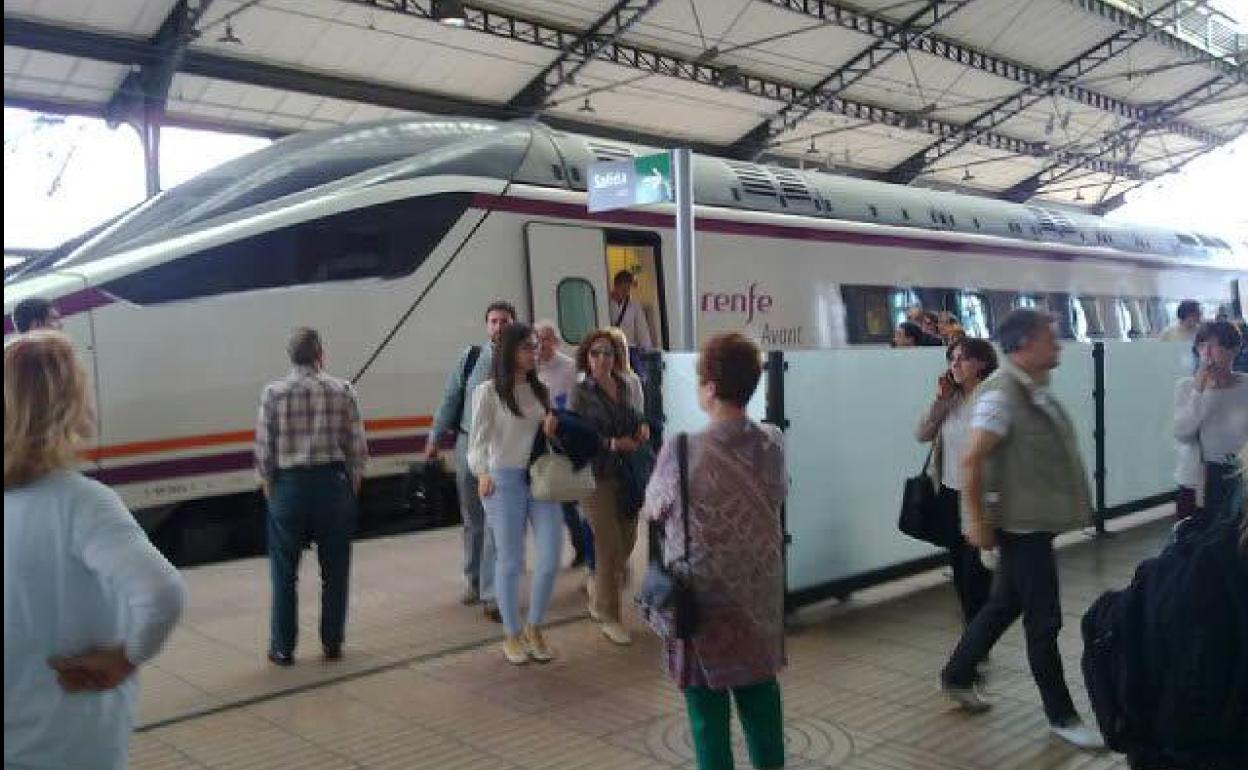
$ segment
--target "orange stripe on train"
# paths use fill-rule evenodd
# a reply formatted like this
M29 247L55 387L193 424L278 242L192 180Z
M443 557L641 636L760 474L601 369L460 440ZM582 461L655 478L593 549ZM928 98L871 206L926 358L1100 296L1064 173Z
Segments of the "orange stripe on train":
M254 440L254 429L219 433L132 442L112 445L89 449L81 453L84 458L92 461L212 447L233 444L248 443ZM433 416L407 416L365 420L365 431L372 432L432 427Z

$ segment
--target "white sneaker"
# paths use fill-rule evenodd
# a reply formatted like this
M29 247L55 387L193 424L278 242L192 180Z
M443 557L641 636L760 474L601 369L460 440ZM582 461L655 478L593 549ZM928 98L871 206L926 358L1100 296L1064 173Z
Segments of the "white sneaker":
M617 622L608 622L601 625L602 633L612 642L618 645L625 646L631 644L632 640L631 635L622 625Z
M1063 725L1051 725L1051 730L1062 739L1083 750L1096 751L1104 751L1106 747L1103 737L1098 730L1086 726L1081 719L1076 717Z
M972 713L980 713L990 709L992 705L979 691L974 685L967 687L959 687L948 685L942 683L941 688L945 695L962 709Z

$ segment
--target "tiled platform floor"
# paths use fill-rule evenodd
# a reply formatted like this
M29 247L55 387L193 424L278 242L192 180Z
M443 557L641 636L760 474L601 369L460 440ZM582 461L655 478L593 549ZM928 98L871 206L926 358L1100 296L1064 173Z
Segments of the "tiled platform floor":
M276 669L265 663L268 591L265 561L252 560L189 570L192 607L170 646L143 674L139 730L132 742L133 770L381 768L481 769L690 768L692 756L681 698L659 670L657 644L633 617L636 645L614 648L585 617L578 572L564 571L556 591L548 637L559 656L550 666L510 667L494 644L500 629L457 603L458 532L440 531L357 544L346 659L336 664L321 663L316 635L317 595L314 557L303 565L302 658L294 669ZM788 639L789 667L782 676L791 768L861 770L1100 770L1126 767L1120 756L1077 753L1047 734L1017 627L1005 636L992 656L987 687L998 705L986 715L968 716L952 710L936 689L935 675L958 632L957 606L945 575L934 572L857 594L846 604L813 608L798 615ZM1125 584L1139 560L1157 551L1169 525L1156 510L1115 524L1122 531L1107 541L1090 542L1076 533L1060 556L1065 622L1061 643L1076 704L1089 716L1079 668L1078 616L1102 590Z

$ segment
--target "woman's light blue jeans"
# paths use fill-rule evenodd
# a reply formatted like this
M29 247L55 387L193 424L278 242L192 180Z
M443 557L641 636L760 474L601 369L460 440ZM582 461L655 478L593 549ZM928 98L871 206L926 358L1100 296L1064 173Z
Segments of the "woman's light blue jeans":
M535 501L530 494L527 469L521 468L494 469L491 475L495 486L494 495L482 498L488 525L493 536L496 554L495 575L495 594L505 630L510 636L521 632L519 592L520 577L524 570L526 525L532 523L536 549L536 564L532 579L528 618L528 625L540 625L545 616L562 558L563 529L562 512L560 503Z

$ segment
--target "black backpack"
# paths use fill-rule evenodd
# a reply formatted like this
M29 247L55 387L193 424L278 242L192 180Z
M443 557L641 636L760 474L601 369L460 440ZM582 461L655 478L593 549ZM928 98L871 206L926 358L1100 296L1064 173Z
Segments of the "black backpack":
M1228 526L1206 528L1185 523L1175 542L1137 568L1133 581L1125 590L1104 593L1089 609L1081 621L1085 647L1082 666L1091 703L1108 747L1131 757L1133 767L1248 768L1248 560L1237 551L1236 531Z

